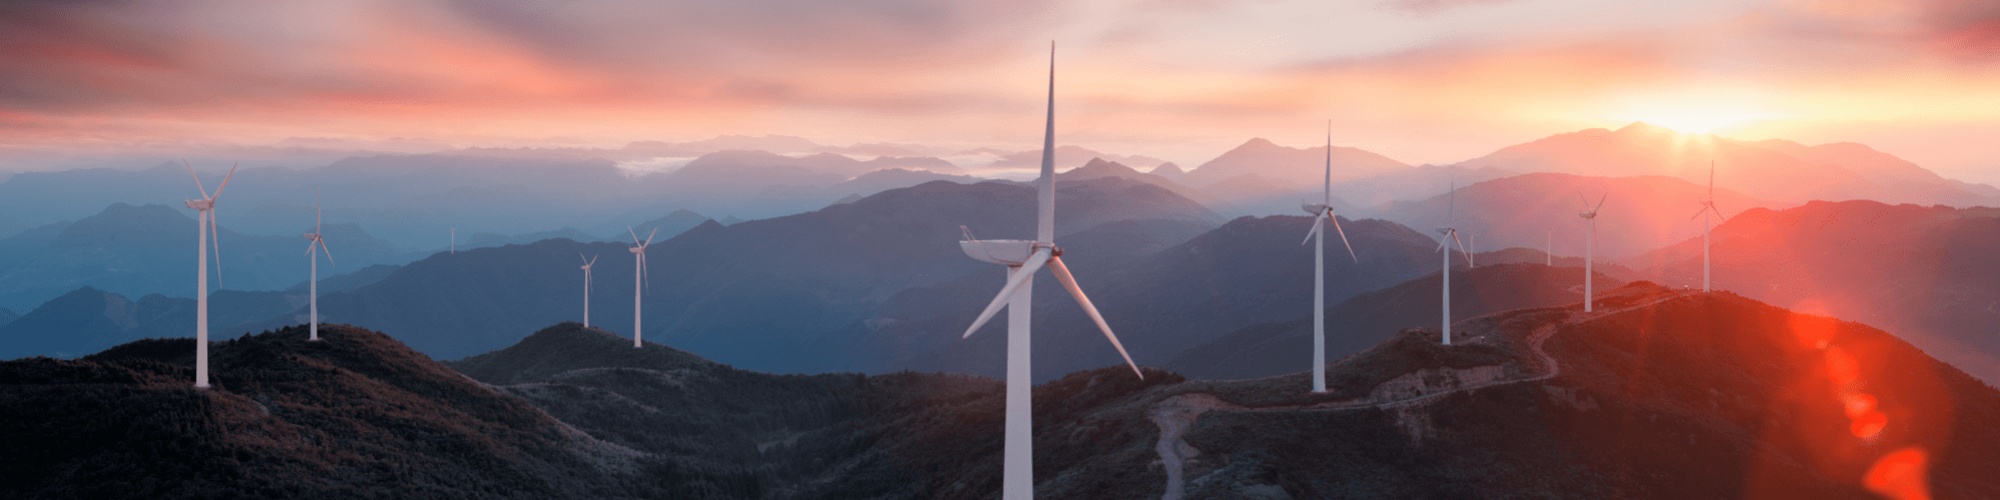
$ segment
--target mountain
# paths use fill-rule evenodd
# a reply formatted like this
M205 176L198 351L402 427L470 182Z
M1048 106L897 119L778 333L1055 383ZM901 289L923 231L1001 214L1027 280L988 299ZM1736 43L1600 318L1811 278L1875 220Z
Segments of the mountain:
M373 265L353 272L318 278L317 287L321 294L353 290L379 281L404 266L396 265ZM287 294L295 295L308 294L311 283L303 281L285 290Z
M828 192L843 192L853 195L867 196L886 190L913 186L929 182L943 180L963 184L970 184L984 181L984 179L968 175L946 174L923 169L885 168L862 174L827 188Z
M1457 166L1436 166L1426 164L1405 170L1339 182L1332 186L1332 195L1339 199L1348 200L1366 209L1378 211L1383 210L1399 201L1414 201L1427 199L1447 192L1455 186L1468 186L1482 182L1517 175L1519 173L1490 167L1473 169ZM1309 191L1300 191L1293 197L1312 195Z
M1885 204L1871 201L1815 202L1784 210L1750 209L1716 227L1712 234L1713 287L1798 310L1814 310L1844 319L1882 326L1936 357L1990 382L2000 381L2000 317L1993 304L2000 303L2000 266L1992 258L2000 253L2000 209ZM1677 286L1701 286L1701 238L1695 237L1626 261L1644 278Z
M515 235L503 235L485 232L477 232L472 234L463 246L466 249L526 244L545 239L558 238L563 238L575 241L595 241L595 237L586 234L574 228L564 227L558 230Z
M899 157L881 156L864 161L833 153L819 153L796 158L758 150L727 150L701 155L682 169L718 170L735 169L761 171L775 167L797 167L817 173L837 175L844 179L886 168L899 168L917 170L930 170L951 169L956 166L941 159L929 157Z
M1576 215L1584 210L1584 196L1592 206L1604 201L1598 218L1595 254L1602 258L1634 255L1701 235L1702 220L1688 218L1700 208L1698 201L1706 197L1709 189L1677 178L1657 176L1621 177L1595 177L1550 173L1531 173L1460 186L1456 193L1440 194L1423 200L1393 203L1379 208L1384 217L1414 227L1428 228L1444 225L1448 217L1463 237L1476 237L1480 249L1515 247L1545 249L1552 237L1556 255L1584 255L1585 221ZM1716 205L1726 215L1775 204L1718 187Z
M1311 365L1312 316L1302 315L1295 319L1247 326L1207 341L1161 363L1164 368L1198 379L1250 379L1283 375ZM1441 317L1441 276L1435 273L1394 286L1359 294L1326 308L1326 359L1339 359L1380 344L1401 329L1437 324ZM1536 264L1513 263L1473 267L1455 266L1453 273L1452 317L1461 320L1512 310L1562 306L1581 302L1583 290L1581 267L1552 267ZM1594 285L1598 290L1610 290L1624 283L1598 272Z
M960 252L961 225L982 238L1022 237L1032 233L1033 188L993 181L973 185L933 182L910 188L888 190L852 203L829 206L813 212L728 225L708 222L675 237L656 241L649 253L644 338L664 340L710 358L753 369L788 370L825 364L811 339L850 324L883 300L907 288L934 285L987 268ZM630 280L634 273L626 243L579 243L561 239L436 255L410 264L374 284L350 292L322 295L319 308L326 321L371 325L428 354L449 359L508 346L538 327L582 317L582 280L575 254L602 256L593 269L592 326L630 335ZM1106 227L1121 234L1193 234L1212 226L1216 215L1159 187L1118 178L1057 183L1058 233L1084 234L1121 220L1161 220L1159 224ZM297 322L289 315L249 326L274 329ZM835 363L826 370L847 369Z
M196 300L191 298L172 298L157 294L149 294L134 301L122 295L85 286L51 300L12 321L0 326L0 360L32 356L74 357L145 338L193 337L196 318ZM209 315L212 339L240 333L234 326L292 311L303 305L306 296L272 292L250 292L223 290L211 294ZM301 317L290 324L304 323Z
M325 325L322 342L307 342L305 329L294 328L214 343L210 350L212 390L193 389L192 339L139 340L77 360L38 358L0 362L0 419L34 423L0 429L0 465L10 472L0 480L0 494L14 498L101 498L140 496L151 498L345 497L456 498L755 498L754 475L746 471L703 469L681 458L640 452L591 438L515 397L485 387L378 333L340 325Z
M1363 211L1338 197L1326 199L1328 195L1324 188L1315 190L1306 185L1286 183L1258 174L1253 173L1235 176L1210 184L1201 190L1219 210L1239 215L1286 215L1302 213L1304 203L1320 203L1323 199L1338 214L1359 214Z
M1165 163L1164 160L1138 155L1122 155L1097 151L1073 145L1058 145L1054 153L1054 163L1058 170L1063 170L1072 165L1081 165L1092 159L1102 159L1123 164L1150 167ZM983 167L991 169L1031 169L1039 167L1044 151L1037 149L1009 153L982 148L982 150L960 152L961 155L981 153L999 155L994 161Z
M1263 138L1252 138L1241 145L1187 172L1178 182L1200 188L1240 175L1256 174L1282 185L1318 186L1324 181L1328 153L1326 145L1302 149L1277 145ZM1346 147L1334 147L1331 158L1334 181L1374 176L1409 168L1407 164L1364 150Z
M1280 216L1263 218L1243 218L1157 251L1132 256L1125 240L1058 239L1074 276L1138 363L1156 365L1221 335L1249 325L1295 318L1309 309L1312 292L1312 247L1298 244L1312 223L1307 217ZM979 333L961 340L961 335L1001 286L999 267L931 286L912 287L885 300L864 318L827 337L823 349L875 373L897 370L942 371L993 376L1003 373L1005 346L1004 321L989 324ZM1333 301L1410 280L1431 271L1429 264L1436 263L1435 242L1411 229L1383 220L1341 220L1360 262L1337 258L1345 253L1336 242L1327 260L1328 297ZM1038 279L1035 290L1035 380L1045 381L1069 372L1120 359L1064 289L1050 279Z
M1664 175L1706 185L1711 161L1717 185L1757 198L1794 203L1816 200L1839 201L1869 198L1890 203L1947 204L1953 205L1996 204L2000 189L1948 180L1918 166L1859 144L1839 143L1808 147L1784 140L1742 141L1707 135L1686 134L1636 121L1618 130L1590 129L1557 135L1508 147L1459 164L1471 167L1494 167L1523 172L1554 172L1607 177Z
M1981 424L2000 417L2000 392L1874 328L1781 309L1728 293L1676 292L1647 282L1607 290L1599 311L1585 315L1575 305L1507 311L1459 321L1455 345L1441 346L1435 329L1406 329L1329 365L1329 393L1309 394L1306 370L1255 380L1194 380L1146 367L1143 380L1117 365L1070 373L1033 388L1037 494L1053 498L1487 498L1879 498L1987 498L2000 494L1988 471L2000 466L2000 430ZM619 337L567 324L549 328L506 350L453 363L601 439L635 449L714 450L693 456L758 466L760 488L806 497L839 494L876 498L989 498L999 489L1003 405L1000 383L989 378L903 372L883 375L774 375L736 370L657 345L634 350Z
M19 260L0 262L0 303L25 309L85 285L131 297L157 293L185 296L195 291L195 248L186 241L197 233L194 220L180 210L159 205L134 206L116 202L96 215L63 226L51 236L35 230L7 239L34 241L0 245L20 252ZM211 276L210 286L239 290L281 290L309 277L303 253L306 241L298 236L250 236L235 232L228 223L231 213L224 210L218 239L220 248L210 248L211 265L220 277ZM327 245L345 265L360 268L377 264L399 264L415 257L372 236L351 223L324 225Z
M685 232L709 220L707 217L685 209L678 209L665 216L638 224L627 229L627 233L615 234L608 238L598 238L597 241L624 241L636 233L651 234L658 230L658 238L667 239ZM575 241L589 241L591 240L571 238Z
M1207 205L1213 202L1207 196L1198 191L1188 188L1162 176L1148 173L1142 173L1132 168L1113 161L1107 161L1101 158L1093 158L1082 166L1055 175L1057 182L1090 180L1110 177L1129 180L1160 187L1188 199Z
M0 307L0 327L4 327L9 323L19 318L19 314L15 313L12 311L3 307Z
M1169 162L1160 164L1147 172L1149 173L1164 178L1170 181L1178 182L1185 174L1184 170L1176 164Z

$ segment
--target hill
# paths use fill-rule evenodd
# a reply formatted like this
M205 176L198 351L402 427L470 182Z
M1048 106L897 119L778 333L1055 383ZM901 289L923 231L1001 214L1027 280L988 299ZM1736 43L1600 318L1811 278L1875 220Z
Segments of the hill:
M327 324L321 342L306 342L304 329L294 328L214 343L211 350L212 390L193 389L192 342L184 338L133 342L77 360L33 358L0 363L0 417L17 424L0 431L0 465L10 472L0 477L0 491L13 498L121 497L196 498L396 497L405 498L592 498L615 497L739 498L757 496L752 483L741 473L688 468L676 458L646 454L592 439L514 397L493 391L376 332Z
M1576 305L1512 310L1458 322L1459 342L1443 347L1434 329L1407 329L1329 365L1329 393L1309 394L1304 371L1255 380L1191 380L1150 367L1141 381L1120 365L1071 373L1034 388L1037 494L1057 498L1348 498L1352 497L1751 498L1988 498L2000 493L1989 471L2000 466L2000 431L1983 424L2000 417L2000 392L1877 329L1789 311L1729 294L1674 291L1647 282L1607 291L1600 310L1585 315ZM758 448L733 458L762 464L761 487L795 497L848 495L872 498L990 498L1000 487L1001 384L982 377L898 373L867 377L768 375L694 362L661 346L635 350L615 337L561 324L489 358L517 367L546 366L538 380L503 387L545 409L589 423L578 427L605 441L726 449ZM786 429L748 438L736 432L700 433L647 419L654 412L674 412L700 424L763 421L726 428ZM788 397L802 397L795 413L780 411Z
M76 357L145 338L193 337L196 318L196 299L149 294L133 300L123 295L84 286L47 302L10 322L0 325L0 360L31 356ZM212 335L219 339L224 332L234 334L247 330L235 326L293 311L305 300L305 296L276 292L250 292L223 290L211 294L209 317ZM287 317L298 323L304 319Z
M1595 177L1555 173L1530 173L1459 186L1457 193L1443 193L1421 200L1396 202L1379 208L1384 217L1412 227L1430 228L1445 224L1449 213L1462 238L1476 236L1479 249L1514 247L1544 249L1552 237L1555 255L1583 256L1586 222L1577 215L1585 210L1583 196L1594 206L1602 199L1595 253L1600 258L1635 255L1701 235L1702 220L1688 218L1700 208L1698 201L1707 197L1708 187L1671 177L1657 176L1619 177ZM1726 216L1773 204L1718 187L1716 205Z
M1236 176L1255 174L1284 185L1314 186L1323 182L1329 153L1326 146L1295 148L1277 145L1263 138L1254 138L1188 171L1177 182L1200 189ZM1334 146L1331 154L1334 182L1383 174L1410 168L1408 165L1381 155L1356 148Z

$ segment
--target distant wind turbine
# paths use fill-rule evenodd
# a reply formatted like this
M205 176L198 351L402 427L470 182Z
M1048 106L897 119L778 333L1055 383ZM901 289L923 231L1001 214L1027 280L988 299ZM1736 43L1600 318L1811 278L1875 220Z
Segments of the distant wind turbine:
M972 258L1008 266L1010 273L1005 285L963 335L969 337L1004 307L1009 309L1006 384L1002 498L1008 500L1031 500L1033 496L1032 416L1030 346L1031 296L1034 273L1046 265L1096 324L1142 381L1143 375L1102 317L1082 291L1060 258L1062 250L1054 245L1053 137L1054 49L1052 43L1048 113L1038 190L1037 240L961 240L961 249Z
M330 249L325 247L321 230L321 215L324 207L316 208L315 227L314 232L303 234L309 241L307 256L311 259L309 337L308 341L315 341L319 340L317 333L318 320L317 309L317 254L319 250L325 250L327 259L331 265L336 265L331 257Z
M1330 205L1331 200L1330 191L1331 123L1329 119L1323 202L1318 204L1302 204L1302 210L1316 216L1307 238L1316 241L1315 254L1315 281L1313 310L1314 332L1312 393L1325 393L1325 356L1324 265L1323 261L1324 247L1323 225L1325 221L1331 220L1354 262L1358 264L1358 259L1339 224L1337 217L1333 216Z
M1545 266L1552 266L1552 234L1553 228L1551 226L1546 229L1545 240Z
M1451 345L1450 279L1449 248L1452 243L1457 243L1462 253L1466 253L1469 264L1470 258L1464 243L1457 240L1456 229L1452 225L1455 212L1455 180L1448 192L1448 206L1447 225L1435 228L1441 235L1441 244L1438 250L1442 254L1443 267L1442 271L1442 341L1444 345Z
M1711 291L1710 273L1711 269L1710 252L1710 236L1711 224L1710 215L1718 219L1723 218L1714 204L1714 163L1712 159L1708 197L1700 202L1702 209L1693 217L1701 217L1704 221L1703 244L1703 292Z
M1593 309L1592 301L1593 295L1593 270L1595 227L1595 220L1607 194L1601 196L1599 203L1594 208L1580 192L1579 194L1580 200L1584 205L1586 212L1579 213L1579 216L1587 220L1585 294L1584 305L1584 311L1590 313Z
M583 312L583 326L589 329L589 307L590 303L589 296L592 282L591 269L597 256L593 256L587 259L583 259L583 255L579 252L579 257L585 261L581 268L585 273L584 303Z
M197 299L196 388L203 389L209 388L208 377L208 355L207 258L207 247L212 238L216 245L217 279L219 285L221 270L219 255L219 230L213 210L216 202L232 177L237 165L234 165L213 195L209 194L189 164L184 159L184 163L197 185L204 199L183 201L187 207L198 211L198 268Z
M641 315L642 309L642 293L641 284L643 283L649 289L649 276L646 272L646 258L645 251L657 233L657 227L651 232L645 242L641 243L629 226L628 233L632 235L635 245L627 249L635 255L635 293L634 348L642 347L641 335L642 331Z
M451 254L455 254L455 226L453 226L450 231L451 233L449 245L450 251Z

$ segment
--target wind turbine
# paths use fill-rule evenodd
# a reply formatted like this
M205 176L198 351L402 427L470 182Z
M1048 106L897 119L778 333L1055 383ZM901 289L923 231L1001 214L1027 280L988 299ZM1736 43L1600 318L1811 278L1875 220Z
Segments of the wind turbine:
M1458 241L1456 230L1451 224L1455 213L1455 180L1448 192L1448 212L1446 225L1434 229L1441 234L1441 244L1438 250L1442 255L1443 268L1442 273L1442 341L1444 345L1451 345L1451 330L1449 252L1448 247L1456 241L1462 253L1466 254L1470 264L1470 257L1463 242Z
M1308 234L1308 239L1316 241L1315 254L1315 267L1314 310L1314 343L1312 392L1325 393L1325 346L1324 331L1325 323L1324 300L1324 241L1323 226L1325 221L1331 220L1354 262L1358 265L1358 259L1339 224L1337 218L1332 215L1330 204L1330 166L1331 148L1329 119L1323 202L1319 204L1302 204L1302 210L1315 215L1314 223Z
M451 233L451 239L449 243L450 253L455 255L455 226L453 226L450 231Z
M1005 285L962 336L969 337L1004 307L1009 308L1006 384L1004 465L1002 498L1008 500L1031 500L1033 495L1032 417L1030 346L1031 294L1034 273L1046 265L1094 322L1143 381L1143 375L1102 317L1081 290L1060 258L1062 250L1054 245L1053 136L1054 50L1052 43L1048 113L1038 190L1037 240L962 240L961 249L975 259L1009 266L1009 275Z
M235 164L213 195L209 194L189 164L184 159L184 163L204 197L200 200L183 201L187 207L198 211L198 265L196 369L195 387L201 389L209 388L207 354L208 341L207 300L207 247L212 238L216 245L217 278L219 285L221 270L219 255L219 227L216 223L213 211L214 206L236 169ZM215 236L210 235L212 229Z
M641 300L642 294L641 284L643 283L649 289L649 277L646 273L646 260L645 251L657 233L657 226L643 244L639 241L632 229L628 226L628 232L634 238L635 246L628 248L629 251L635 254L635 297L634 348L642 347L641 336L642 331L641 316L642 304Z
M1552 267L1552 234L1553 228L1551 226L1546 229L1545 236L1545 266L1549 266Z
M583 326L589 329L589 294L591 287L591 268L597 256L593 256L584 260L584 264L580 267L585 273L585 280L583 318ZM583 254L579 253L580 259L583 259Z
M1586 272L1584 312L1592 312L1593 283L1592 276L1595 233L1595 219L1601 206L1608 194L1602 195L1599 202L1594 208L1580 192L1579 197L1583 204L1586 211L1578 214L1587 221L1586 256Z
M1714 163L1712 159L1708 197L1700 202L1702 209L1693 217L1700 217L1704 220L1703 245L1703 292L1710 292L1710 273L1711 269L1710 254L1710 226L1711 222L1708 216L1712 214L1716 218L1723 218L1718 210L1714 205Z
M317 333L318 318L317 314L316 291L318 250L325 250L330 265L336 265L331 257L330 249L325 247L321 230L321 215L323 207L316 209L315 226L314 232L304 234L305 238L309 240L307 255L311 261L309 336L309 341L315 341L319 340Z

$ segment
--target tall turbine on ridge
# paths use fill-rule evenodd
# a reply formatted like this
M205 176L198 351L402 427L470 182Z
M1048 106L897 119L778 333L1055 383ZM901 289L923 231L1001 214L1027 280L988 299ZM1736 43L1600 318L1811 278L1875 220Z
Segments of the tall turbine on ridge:
M1331 149L1329 120L1328 129L1326 171L1324 181L1323 202L1319 204L1302 204L1302 210L1315 215L1313 226L1309 231L1308 238L1315 241L1315 283L1313 309L1314 331L1312 392L1325 393L1325 366L1324 329L1325 323L1324 300L1324 239L1323 228L1324 222L1331 220L1354 262L1358 265L1358 259L1330 207L1330 165Z
M216 244L217 277L219 284L221 269L219 254L219 230L213 211L215 203L233 175L235 164L213 195L209 194L189 164L184 159L184 163L197 185L204 199L183 201L187 207L198 211L198 264L196 346L196 388L209 389L208 376L207 266L207 247L213 237Z
M1032 415L1030 347L1031 293L1034 273L1046 265L1099 328L1142 380L1143 375L1102 317L1082 291L1060 258L1062 250L1054 245L1053 136L1054 48L1052 43L1048 113L1038 190L1037 240L961 240L961 249L972 258L1008 266L1010 271L1005 285L963 335L969 337L1004 307L1009 309L1006 383L1004 464L1002 498L1006 500L1031 500L1033 495Z
M1593 284L1592 275L1594 252L1595 228L1595 219L1601 206L1608 194L1602 195L1599 202L1594 208L1580 192L1579 194L1580 200L1584 204L1585 212L1579 213L1580 217L1586 219L1587 223L1586 254L1586 270L1584 311L1590 313L1593 309L1592 301L1593 293Z
M317 314L316 291L318 250L325 250L327 259L331 265L336 265L331 257L330 249L325 247L321 230L321 215L323 207L316 209L315 226L314 232L303 234L309 241L307 256L311 261L309 334L309 341L316 341L320 339L317 335L318 318Z
M591 270L597 256L593 256L587 259L583 259L583 255L579 252L579 257L585 261L581 268L585 273L584 303L583 312L583 326L589 329L589 295L592 281Z
M646 272L646 258L645 251L657 233L657 226L649 235L645 242L641 243L629 226L628 233L632 235L635 245L627 250L635 254L635 303L634 334L634 348L642 347L641 335L642 331L641 314L642 304L641 299L642 295L641 282L649 289L649 276Z
M1702 209L1693 217L1700 217L1704 219L1703 246L1703 292L1710 292L1710 273L1711 269L1710 252L1710 230L1711 222L1708 216L1712 214L1717 219L1723 218L1719 211L1714 205L1714 166L1712 160L1708 197L1700 202Z
M1457 243L1461 252L1467 254L1469 263L1469 253L1463 243L1458 240L1455 227L1451 226L1455 211L1455 180L1449 191L1447 225L1435 228L1441 235L1441 244L1438 250L1442 255L1442 325L1441 329L1442 341L1444 345L1451 345L1450 281L1449 246L1453 243Z

